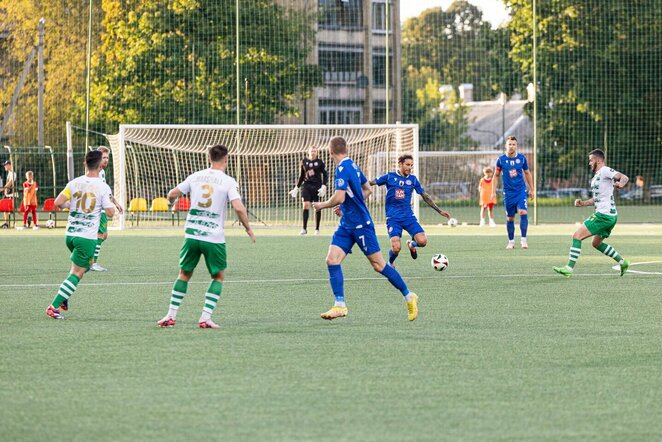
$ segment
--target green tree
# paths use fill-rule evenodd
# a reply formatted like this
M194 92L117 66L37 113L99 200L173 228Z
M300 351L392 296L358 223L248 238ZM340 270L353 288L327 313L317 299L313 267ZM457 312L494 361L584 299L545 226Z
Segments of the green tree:
M87 39L87 22L88 14L87 3L74 0L64 0L57 2L45 2L34 0L1 0L0 5L0 26L5 38L0 39L0 53L3 61L0 65L0 97L3 113L9 104L30 51L38 43L38 23L41 17L45 18L44 70L45 74L44 95L44 129L45 143L56 146L65 144L64 123L75 112L85 89L85 51ZM35 58L10 121L8 143L14 145L36 145L38 140L37 75L37 59Z
M95 78L93 94L93 118L110 129L120 123L236 123L236 84L235 47L236 37L235 2L228 0L159 0L137 1L104 0L103 42L101 50L95 56ZM297 114L296 100L308 96L314 86L321 84L321 75L317 67L307 64L306 60L313 46L315 18L298 11L284 8L268 0L247 0L241 2L239 21L240 31L240 70L242 123L273 123L278 117Z
M404 23L402 34L403 60L403 120L419 123L421 130L421 144L425 149L446 148L460 148L476 145L464 134L468 127L468 108L457 101L457 93L449 97L450 102L427 100L425 104L418 98L433 85L451 85L455 91L462 82L474 84L473 99L477 101L491 99L500 91L511 93L522 84L517 69L507 58L509 33L507 29L493 30L483 18L480 9L466 1L454 1L445 11L438 7L425 10L420 16L409 19ZM435 80L423 79L431 76L435 76Z
M546 158L558 160L544 163L543 174L549 177L568 178L587 175L585 155L593 148L601 147L607 152L609 164L631 176L642 175L647 185L662 178L660 163L662 152L662 121L659 104L662 98L662 47L659 42L662 26L662 10L656 0L641 0L629 2L587 2L579 0L552 0L537 3L538 39L537 57L539 146ZM513 45L510 57L519 65L527 80L532 81L532 0L508 0L512 16L510 24Z

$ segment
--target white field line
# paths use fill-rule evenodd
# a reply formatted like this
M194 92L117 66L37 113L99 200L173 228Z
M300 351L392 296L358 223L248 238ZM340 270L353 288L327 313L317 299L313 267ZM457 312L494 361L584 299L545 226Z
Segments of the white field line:
M300 283L328 283L328 278L319 278L315 279L307 278L287 278L283 279L263 279L241 280L226 280L223 284L267 284ZM147 286L172 285L175 279L168 281L136 282L137 281L123 281L96 283L83 282L81 285L86 286L98 286L102 287L115 286ZM459 275L411 276L403 275L406 281L413 280L452 279L472 279L484 277L486 275ZM550 272L542 274L507 274L489 275L490 278L545 277L555 278L562 282L567 278L562 278L550 271ZM0 288L18 288L41 287L59 287L60 283L33 284L0 284ZM345 278L345 282L362 281L373 281L384 280L384 277L368 277L366 278ZM616 276L612 273L590 274L576 274L572 277L588 277L592 278L602 276ZM629 269L628 273L636 273L648 275L662 275L662 272L634 272ZM189 284L209 284L209 280L202 281L189 281Z

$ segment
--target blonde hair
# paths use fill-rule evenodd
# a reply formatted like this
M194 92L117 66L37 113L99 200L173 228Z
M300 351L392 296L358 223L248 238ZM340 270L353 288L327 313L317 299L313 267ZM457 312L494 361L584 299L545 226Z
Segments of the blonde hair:
M26 172L26 178L28 178L30 176L34 177L34 172L30 170Z
M100 146L95 150L98 150L104 153L110 153L110 149L105 146Z

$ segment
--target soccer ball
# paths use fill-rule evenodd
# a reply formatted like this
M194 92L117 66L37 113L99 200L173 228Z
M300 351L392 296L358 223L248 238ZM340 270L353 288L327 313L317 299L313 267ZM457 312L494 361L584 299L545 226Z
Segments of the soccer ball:
M436 254L432 257L431 261L431 265L434 270L438 271L442 271L446 269L449 265L449 261L446 255L442 254Z
M453 218L450 218L447 223L451 227L456 227L458 223L457 219Z
M55 221L52 219L50 219L46 221L46 227L50 229L51 229L55 227Z

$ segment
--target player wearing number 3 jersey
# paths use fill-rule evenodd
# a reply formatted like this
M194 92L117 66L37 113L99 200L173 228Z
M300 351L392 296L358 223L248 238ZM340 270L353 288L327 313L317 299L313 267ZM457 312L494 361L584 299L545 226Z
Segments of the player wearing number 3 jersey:
M52 303L47 309L46 314L55 319L62 319L61 310L68 310L68 300L76 290L78 284L93 262L98 230L102 212L111 218L116 208L110 199L111 191L108 185L99 178L99 173L102 167L102 152L94 150L86 153L85 162L87 171L86 175L77 178L68 183L66 187L58 196L55 201L55 206L70 209L66 231L66 244L71 252L72 267L69 275L60 286Z
M185 240L180 252L179 275L172 289L168 314L156 324L161 327L173 327L176 322L176 316L181 303L187 292L188 283L201 257L204 256L206 265L212 280L206 292L203 310L199 322L199 328L216 328L220 327L211 320L211 316L220 298L225 270L227 266L224 230L224 223L226 216L226 208L229 201L250 238L255 243L255 238L247 217L247 213L237 189L237 182L225 173L228 162L228 150L224 145L211 146L208 154L211 167L193 174L168 193L168 198L172 202L184 194L190 194L191 204L185 226Z

